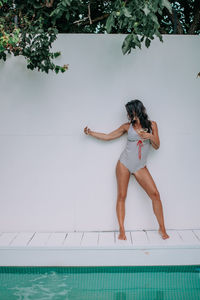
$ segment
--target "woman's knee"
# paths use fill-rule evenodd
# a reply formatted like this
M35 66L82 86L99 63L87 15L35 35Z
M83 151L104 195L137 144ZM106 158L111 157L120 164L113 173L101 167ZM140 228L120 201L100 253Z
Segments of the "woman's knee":
M158 190L157 189L153 189L150 194L151 197L156 200L160 200L160 194Z
M126 192L119 192L118 195L118 201L125 201L127 194Z

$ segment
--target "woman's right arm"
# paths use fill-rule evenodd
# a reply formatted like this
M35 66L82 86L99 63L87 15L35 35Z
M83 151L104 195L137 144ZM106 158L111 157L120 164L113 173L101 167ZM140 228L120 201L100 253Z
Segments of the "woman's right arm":
M130 123L125 123L120 126L120 127L113 131L107 134L103 133L96 132L91 130L87 127L84 128L84 132L87 134L92 136L98 139L104 140L109 141L107 140L112 140L117 138L124 134L126 131L127 133L127 124L129 124Z

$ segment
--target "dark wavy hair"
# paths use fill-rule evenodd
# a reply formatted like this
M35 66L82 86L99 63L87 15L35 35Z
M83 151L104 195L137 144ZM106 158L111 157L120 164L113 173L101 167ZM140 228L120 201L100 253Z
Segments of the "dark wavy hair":
M152 132L152 126L151 121L150 121L146 112L146 108L145 107L141 101L137 99L133 100L132 100L125 104L125 107L129 116L131 120L131 125L132 123L133 127L136 122L136 120L134 120L134 117L135 115L139 118L142 128L147 128L149 133L151 130Z

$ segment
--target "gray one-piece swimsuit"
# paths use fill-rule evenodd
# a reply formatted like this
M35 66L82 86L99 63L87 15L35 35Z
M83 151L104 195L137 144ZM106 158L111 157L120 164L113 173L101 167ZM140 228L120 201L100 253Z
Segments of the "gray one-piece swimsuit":
M148 139L142 140L140 136L133 127L131 123L130 124L128 131L127 143L125 148L121 154L119 158L120 162L132 173L133 173L142 168L146 165L147 161L147 159L150 147L150 139Z

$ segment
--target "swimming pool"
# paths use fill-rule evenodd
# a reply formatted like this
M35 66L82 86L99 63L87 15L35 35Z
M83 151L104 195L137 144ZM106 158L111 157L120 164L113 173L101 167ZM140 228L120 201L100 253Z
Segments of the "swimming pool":
M200 299L200 265L174 266L142 266L90 267L0 267L0 300L13 300L17 299L24 300L34 299L41 300L53 299L58 300L108 300L163 300L195 300Z

